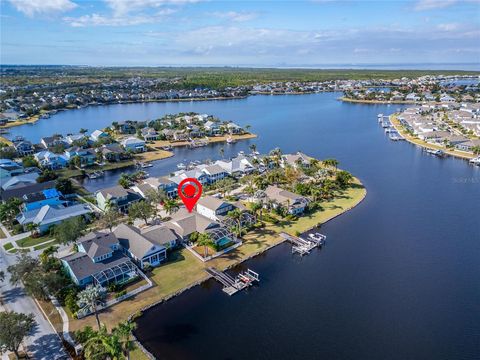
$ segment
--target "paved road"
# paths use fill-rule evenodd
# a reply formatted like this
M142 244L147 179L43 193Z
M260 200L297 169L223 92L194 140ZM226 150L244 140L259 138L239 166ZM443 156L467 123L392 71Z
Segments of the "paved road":
M24 342L27 347L29 352L33 354L36 360L51 360L63 358L69 358L58 336L48 321L43 315L32 298L26 295L21 285L13 286L9 283L9 275L6 268L15 262L15 256L5 254L3 248L0 244L0 271L2 270L6 273L6 278L4 282L0 284L0 292L2 299L2 310L12 311L26 313L33 313L37 324L30 337ZM5 243L3 239L0 243Z

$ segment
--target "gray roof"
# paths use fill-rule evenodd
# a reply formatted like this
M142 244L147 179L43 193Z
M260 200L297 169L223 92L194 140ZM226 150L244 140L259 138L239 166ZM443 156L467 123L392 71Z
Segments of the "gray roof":
M91 232L77 240L77 243L82 244L83 247L88 255L92 258L98 257L107 254L111 252L112 250L110 246L118 243L118 240L114 234L110 232Z
M124 224L120 224L114 231L114 233L123 247L128 250L134 255L138 258L141 259L149 252L153 250L156 244L152 242L143 236L140 231L132 226ZM157 246L164 247L159 245Z
M166 226L174 230L178 234L182 237L185 237L195 232L199 232L202 233L206 230L210 228L218 227L219 224L195 212L188 212L185 208L181 208L178 212L173 215L170 221L165 223L165 227Z
M146 238L157 245L165 245L178 240L178 237L174 231L167 227L162 225L156 225L149 228L141 230L141 234Z
M106 199L123 197L128 196L128 191L121 186L117 185L109 188L102 189L99 191L103 196Z
M31 173L25 174L14 176L3 182L2 182L1 186L3 190L7 190L24 186L26 184L34 184L38 181L35 180L39 177L39 174L35 172Z
M290 203L292 203L298 200L305 199L303 196L288 191L275 186L268 186L264 191L267 197L280 203L292 202Z
M13 197L21 198L25 195L47 189L55 188L55 181L52 180L47 182L41 183L23 184L12 188L7 190L0 189L1 196L1 200L5 201Z
M216 210L223 206L227 206L231 204L212 196L208 195L203 197L198 200L197 205L201 205L207 208L215 211Z
M104 260L100 262L95 263L86 253L80 252L61 258L61 260L67 262L71 270L75 276L79 281L95 274L126 262L131 263L131 261L119 251L115 251L111 257Z

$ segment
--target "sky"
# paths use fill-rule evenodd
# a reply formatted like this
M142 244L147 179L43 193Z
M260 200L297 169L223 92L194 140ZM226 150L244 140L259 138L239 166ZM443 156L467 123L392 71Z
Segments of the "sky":
M163 0L0 0L0 15L1 45L0 60L2 64L50 64L120 66L191 66L322 67L334 67L344 64L362 65L399 64L459 64L457 68L480 65L480 0L344 1L321 0L301 1L253 1Z

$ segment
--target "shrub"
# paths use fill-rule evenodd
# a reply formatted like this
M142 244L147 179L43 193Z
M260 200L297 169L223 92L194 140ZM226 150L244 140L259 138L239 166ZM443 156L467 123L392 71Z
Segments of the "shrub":
M118 298L127 294L127 291L125 290L123 290L115 294L115 298Z

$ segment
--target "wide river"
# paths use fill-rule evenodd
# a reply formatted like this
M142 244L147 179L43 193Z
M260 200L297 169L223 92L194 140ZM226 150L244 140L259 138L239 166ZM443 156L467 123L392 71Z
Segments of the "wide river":
M305 257L291 256L290 245L284 244L245 264L259 272L261 277L260 286L231 297L224 294L213 280L192 289L165 304L152 308L139 319L136 334L146 347L160 359L422 359L480 359L480 169L453 158L441 159L429 156L411 144L390 141L376 121L376 114L394 112L398 106L352 104L335 101L339 94L327 93L301 96L256 96L241 100L200 102L132 104L94 107L60 113L35 125L16 128L11 132L36 140L53 132L75 132L81 127L91 130L109 125L112 121L153 119L166 113L189 111L212 114L244 125L249 123L259 138L225 147L225 155L230 156L254 143L262 153L278 146L285 152L301 151L319 158L335 157L341 166L359 177L368 190L367 198L358 207L323 226L321 231L328 236L327 246ZM175 170L175 165L183 160L218 158L221 144L195 150L178 149L175 157L157 162L147 171L154 176ZM119 173L85 183L91 191L115 183Z

